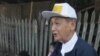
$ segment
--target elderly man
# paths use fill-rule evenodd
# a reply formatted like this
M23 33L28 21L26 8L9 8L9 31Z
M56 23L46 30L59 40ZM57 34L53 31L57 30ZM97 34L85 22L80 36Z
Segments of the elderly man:
M57 44L54 51L51 55L52 56L97 56L97 54L95 50L88 44L79 37L78 37L76 32L75 30L76 26L77 16L75 11L73 7L72 7L67 3L58 3L54 5L53 11L43 11L42 14L43 17L49 19L49 20L51 24L52 31L54 38L55 41L58 41L62 43L63 44Z

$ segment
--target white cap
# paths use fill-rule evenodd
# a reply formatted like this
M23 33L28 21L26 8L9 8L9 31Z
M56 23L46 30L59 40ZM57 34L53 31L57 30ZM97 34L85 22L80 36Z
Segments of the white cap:
M43 11L42 14L43 17L48 19L49 17L49 19L54 16L58 16L67 17L75 19L77 19L77 16L74 8L72 7L67 3L59 3L55 4L52 11Z

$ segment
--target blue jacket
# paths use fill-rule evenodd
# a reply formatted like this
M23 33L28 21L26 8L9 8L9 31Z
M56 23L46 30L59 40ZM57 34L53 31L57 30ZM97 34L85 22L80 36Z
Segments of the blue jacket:
M92 47L83 40L80 38L78 38L78 40L75 45L72 51L71 51L67 53L65 53L65 56L97 56L97 54L93 47ZM62 44L60 43L59 42L56 46L54 52L50 55L53 56L62 56L60 51L61 51Z

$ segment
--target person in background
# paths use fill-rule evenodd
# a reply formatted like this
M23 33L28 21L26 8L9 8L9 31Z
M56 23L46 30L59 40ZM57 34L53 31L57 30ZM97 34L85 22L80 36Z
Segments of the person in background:
M49 51L48 56L52 55L51 54L54 50L57 43L58 42L51 42L49 46Z
M61 43L62 44L57 44L54 50L51 54L50 56L97 56L97 54L93 47L92 47L82 39L81 38L77 36L76 29L77 16L74 8L67 3L56 3L54 6L53 10L51 11L43 11L42 14L43 18L47 19L51 24L51 29L54 37L54 41L57 41Z

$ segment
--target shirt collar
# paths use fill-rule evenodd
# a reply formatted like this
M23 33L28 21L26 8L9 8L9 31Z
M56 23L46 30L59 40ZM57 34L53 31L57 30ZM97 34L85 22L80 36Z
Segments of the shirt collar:
M76 32L75 32L72 38L67 42L62 44L62 47L61 52L63 56L64 56L65 53L72 51L78 39Z

